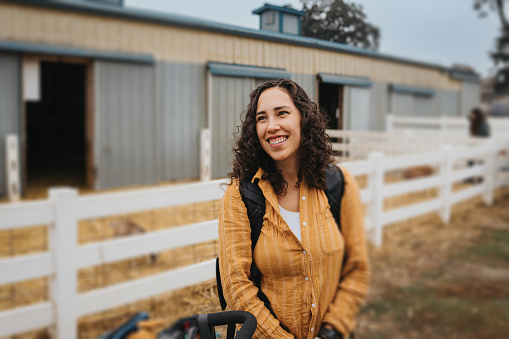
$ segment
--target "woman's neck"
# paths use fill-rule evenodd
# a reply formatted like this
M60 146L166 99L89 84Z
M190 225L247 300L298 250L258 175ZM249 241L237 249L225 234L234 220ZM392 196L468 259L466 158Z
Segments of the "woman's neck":
M288 184L289 189L293 188L298 181L298 165L295 161L291 163L285 162L279 162L276 164L279 170L280 169L281 170L283 178Z

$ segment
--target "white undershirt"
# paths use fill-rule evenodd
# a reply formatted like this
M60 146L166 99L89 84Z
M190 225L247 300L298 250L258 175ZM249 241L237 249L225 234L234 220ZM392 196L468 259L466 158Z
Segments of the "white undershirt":
M300 213L298 212L291 212L284 209L279 204L280 213L283 218L297 238L301 241L301 236L300 217Z

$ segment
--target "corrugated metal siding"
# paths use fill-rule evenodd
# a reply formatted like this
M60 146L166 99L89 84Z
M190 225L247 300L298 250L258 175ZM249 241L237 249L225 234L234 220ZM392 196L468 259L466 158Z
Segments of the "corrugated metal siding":
M7 134L13 133L17 134L21 141L20 130L20 59L18 55L12 54L0 54L0 197L6 196L7 190L6 184L5 157L5 138Z
M299 34L300 17L294 16L296 15L283 14L283 33L295 34Z
M344 111L345 115L347 118L348 124L343 126L348 126L348 130L357 131L367 131L371 130L371 121L370 117L371 113L371 109L370 105L371 101L371 88L357 87L345 86L345 94L348 98L348 110Z
M384 83L373 83L371 90L371 129L378 131L385 131L385 120L389 107L389 96L388 85Z
M157 183L157 171L159 167L157 154L161 141L156 139L158 123L155 108L154 67L108 62L97 62L95 69L95 162L97 170L96 187L101 189L115 187L149 184Z
M237 131L236 127L241 125L240 114L246 110L249 100L249 94L257 85L266 81L260 80L256 80L249 78L241 78L214 76L212 82L213 91L212 106L212 141L211 160L212 158L211 170L212 178L224 178L232 167L232 159L233 133Z
M397 93L391 92L391 113L395 115L404 116L411 116L415 115L414 102L414 96L411 94L407 94Z
M299 73L292 73L291 76L291 80L295 81L298 85L299 84L308 95L310 99L316 102L318 98L317 97L317 80L316 75L312 75Z
M158 142L161 152L161 170L162 180L172 180L195 179L199 178L200 160L200 130L206 126L206 83L206 71L204 65L167 63L158 63L156 67L157 76L159 105L158 111L160 118Z
M434 95L431 110L431 116L448 116L455 117L459 116L459 103L460 93L455 91L441 90L437 90Z
M463 82L461 87L460 116L468 116L473 107L478 107L480 103L480 85L477 83Z
M437 99L432 96L431 97L425 96L427 97L421 96L414 96L415 114L416 116L425 117L433 116L437 116L437 112L432 112L431 107L432 109L432 103L434 98L435 100Z

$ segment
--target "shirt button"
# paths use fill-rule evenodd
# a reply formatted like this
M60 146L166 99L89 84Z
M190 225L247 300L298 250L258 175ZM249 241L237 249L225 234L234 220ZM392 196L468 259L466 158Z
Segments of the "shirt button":
M314 304L312 304L311 307L314 308L317 306Z
M305 200L307 198L304 196L302 196L302 200Z
M305 281L309 281L309 277L305 277Z
M306 226L307 224L307 222L303 222L303 225Z
M308 253L305 251L303 251L303 254L306 255Z

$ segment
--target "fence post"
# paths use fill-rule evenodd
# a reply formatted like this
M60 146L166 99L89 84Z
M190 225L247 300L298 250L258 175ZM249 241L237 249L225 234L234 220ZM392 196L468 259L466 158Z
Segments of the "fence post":
M200 135L200 181L210 181L211 179L211 129L202 129Z
M18 135L14 134L8 134L5 139L6 161L7 193L9 200L14 201L18 201L20 198L20 182L19 159Z
M373 242L377 247L381 246L383 239L383 226L382 222L383 208L383 196L382 196L384 181L384 170L382 166L383 154L379 152L373 152L369 154L369 159L373 165L373 170L368 179L369 180L368 184L372 190L372 202L370 208L371 221L374 229L373 238Z
M495 182L495 178L497 170L496 161L497 154L496 149L496 144L491 140L485 143L488 149L488 153L485 159L486 167L486 171L484 177L484 181L486 190L483 196L484 203L489 206L493 205L494 197Z
M393 118L392 114L387 114L386 117L386 132L388 132L388 133L393 131Z
M440 195L441 193L443 207L441 211L441 219L445 224L449 223L450 219L451 211L451 199L452 177L453 166L452 153L452 146L448 145L443 145L441 148L443 158L440 167L440 172L442 179L442 184L440 190L441 190Z
M77 315L76 311L77 275L76 269L78 205L77 204L78 193L75 189L67 188L56 188L49 190L49 196L50 200L53 204L54 218L55 222L49 226L49 247L52 254L54 272L50 279L50 299L53 305L55 323L52 329L52 337L56 339L77 339Z

